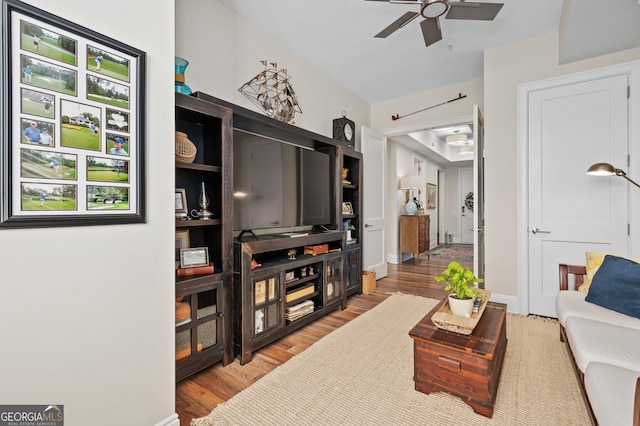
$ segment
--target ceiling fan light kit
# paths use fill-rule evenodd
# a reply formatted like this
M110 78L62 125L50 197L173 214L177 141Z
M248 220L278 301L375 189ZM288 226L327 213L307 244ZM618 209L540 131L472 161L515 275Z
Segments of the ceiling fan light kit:
M367 1L388 1L389 3L410 4L420 4L420 13L414 12L407 12L393 22L373 37L380 38L385 38L401 28L405 26L419 16L425 18L420 24L424 40L427 47L443 39L442 35L439 17L446 13L445 19L468 20L490 21L494 20L504 4L500 3L490 3L466 2L463 0L456 2L450 2L446 0L400 1L402 0L364 0Z
M445 1L441 0L436 0L429 2L423 2L421 6L421 10L420 14L426 19L434 19L439 17L446 13L449 8L449 3Z

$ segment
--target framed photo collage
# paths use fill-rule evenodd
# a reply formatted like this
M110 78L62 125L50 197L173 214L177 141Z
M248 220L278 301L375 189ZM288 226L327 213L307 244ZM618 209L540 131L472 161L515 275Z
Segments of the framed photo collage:
M145 222L144 165L144 86L145 56L143 52L16 0L3 0L2 96L3 108L2 119L3 125L1 163L0 227L63 226L91 225Z

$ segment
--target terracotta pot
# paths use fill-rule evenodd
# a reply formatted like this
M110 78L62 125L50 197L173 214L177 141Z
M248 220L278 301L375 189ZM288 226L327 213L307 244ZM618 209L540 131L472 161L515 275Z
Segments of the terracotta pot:
M454 294L449 294L448 299L451 312L455 315L465 317L470 317L473 310L473 306L474 298L460 299L456 298Z

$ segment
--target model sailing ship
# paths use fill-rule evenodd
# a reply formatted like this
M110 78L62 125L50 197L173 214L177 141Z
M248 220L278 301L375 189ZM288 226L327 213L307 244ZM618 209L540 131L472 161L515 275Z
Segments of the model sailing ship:
M287 73L286 69L277 70L277 63L269 63L270 67L267 66L267 60L261 61L264 69L250 80L238 89L242 93L269 116L281 121L293 124L293 120L296 112L302 113L294 91L289 81L290 77Z

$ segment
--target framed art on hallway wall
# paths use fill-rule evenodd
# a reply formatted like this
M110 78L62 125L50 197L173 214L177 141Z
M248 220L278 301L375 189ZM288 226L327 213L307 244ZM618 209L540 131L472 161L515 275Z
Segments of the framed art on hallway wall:
M437 184L427 183L427 204L426 208L429 209L435 209L437 204Z
M2 23L3 41L0 98L2 102L0 159L0 227L11 228L98 225L145 222L144 124L145 72L146 56L144 52L42 10L16 0L2 0Z

